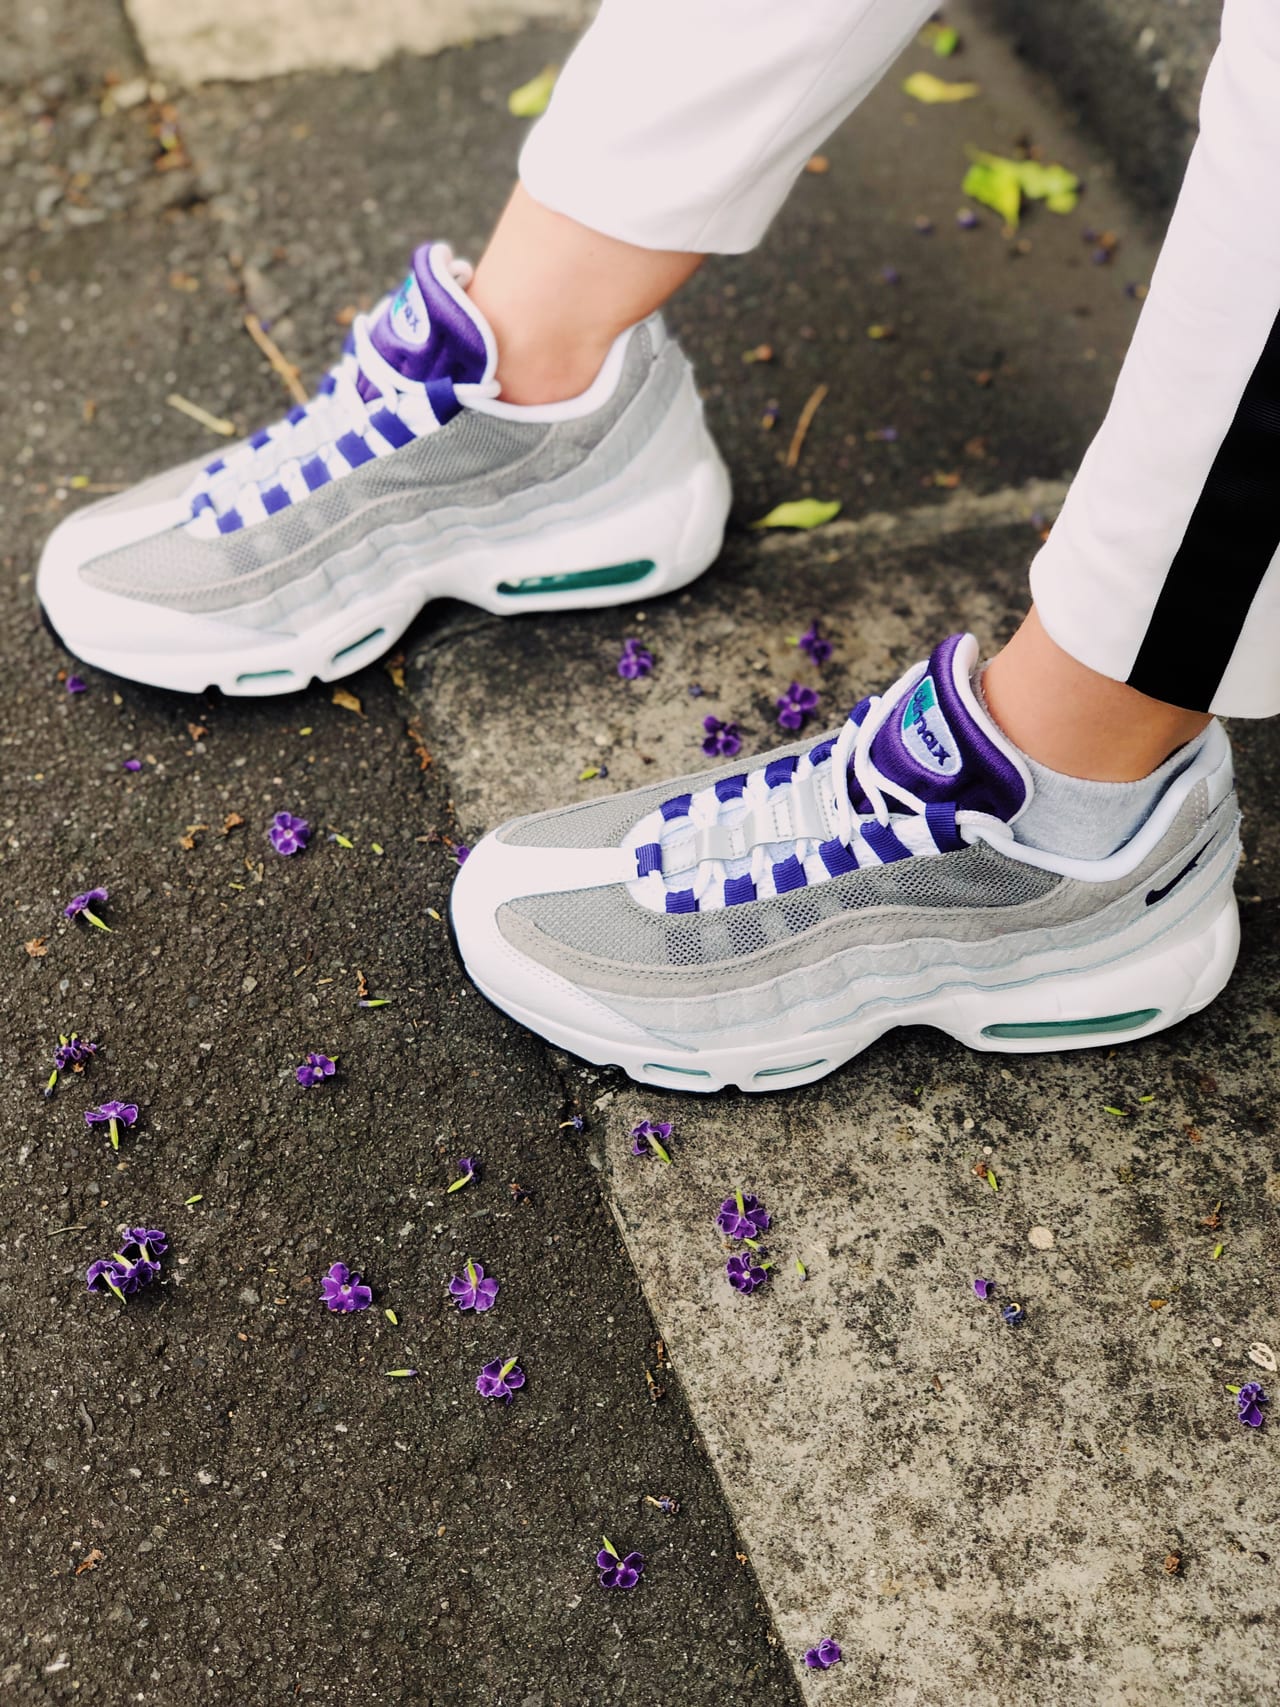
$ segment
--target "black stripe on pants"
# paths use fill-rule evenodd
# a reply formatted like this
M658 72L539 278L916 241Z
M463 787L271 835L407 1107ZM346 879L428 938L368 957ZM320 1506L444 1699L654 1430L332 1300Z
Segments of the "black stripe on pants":
M1255 595L1280 544L1280 319L1278 315L1220 447L1162 587L1127 684L1152 697L1191 710L1208 711L1249 615Z

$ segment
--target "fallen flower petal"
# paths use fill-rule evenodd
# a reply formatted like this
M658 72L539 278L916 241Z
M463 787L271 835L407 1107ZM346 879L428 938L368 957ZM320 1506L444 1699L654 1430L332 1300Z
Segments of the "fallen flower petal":
M958 102L974 98L980 91L978 84L971 82L950 82L927 72L917 72L907 77L901 85L903 92L924 104L944 104Z
M127 771L133 773L140 772L142 768L142 762L136 758L131 758L123 761L123 768Z
M72 898L64 909L64 916L70 920L82 914L87 921L96 927L105 931L111 930L90 908L108 899L109 893L106 888L94 888Z
M652 1122L645 1120L633 1127L631 1135L632 1139L631 1153L636 1156L655 1156L662 1161L669 1164L672 1159L664 1146L665 1141L669 1140L672 1129L672 1122Z
M723 721L709 715L702 720L705 734L701 744L703 753L711 757L734 757L740 752L742 743L738 723L730 721Z
M509 1405L512 1401L515 1392L525 1384L525 1373L518 1367L516 1359L512 1358L503 1363L497 1359L485 1365L476 1380L476 1390L483 1397L504 1400Z
M69 675L65 682L65 689L68 694L75 695L87 691L87 684L77 675Z
M804 1653L804 1664L811 1669L828 1669L842 1659L842 1651L833 1638L824 1638L815 1646Z
M817 691L793 681L785 692L775 702L778 713L777 721L782 728L794 731L801 731L818 705L820 696Z
M978 1277L973 1280L973 1289L978 1299L985 1302L990 1299L995 1289L995 1283L989 1279Z
M490 1309L495 1302L501 1284L496 1278L487 1277L482 1266L468 1260L463 1275L451 1277L447 1287L460 1312L471 1309L481 1314Z
M1020 1324L1025 1318L1025 1308L1021 1303L1011 1302L1001 1306L1001 1315L1005 1323L1011 1327Z
M86 1110L84 1117L88 1125L103 1124L108 1125L112 1149L119 1150L119 1126L131 1127L137 1122L139 1111L137 1105L110 1101L95 1109Z
M760 1264L755 1256L734 1255L726 1262L726 1275L731 1286L743 1294L750 1295L768 1280L768 1269Z
M653 666L653 655L635 638L627 638L623 644L623 650L616 667L619 676L629 680L646 677L651 673Z
M447 1194L455 1192L463 1188L476 1177L477 1167L475 1159L470 1157L464 1157L459 1160L458 1164L462 1176L447 1187Z
M372 1300L372 1288L362 1283L361 1275L351 1272L345 1264L339 1262L332 1264L321 1284L321 1300L331 1312L345 1313L368 1308Z
M602 1587L629 1590L636 1586L645 1567L644 1555L633 1551L621 1557L606 1536L604 1547L597 1554L596 1563L600 1573L598 1580Z
M305 849L310 835L310 826L306 820L284 811L275 815L269 831L269 839L276 852L287 857Z
M1261 1427L1264 1420L1262 1407L1271 1402L1260 1383L1250 1382L1241 1386L1236 1395L1239 1420L1243 1425L1255 1428Z
M745 1194L739 1190L731 1197L724 1199L716 1216L716 1226L726 1236L733 1239L753 1238L770 1227L770 1215L755 1194Z
M833 649L832 643L821 635L817 620L812 620L809 627L800 637L797 643L800 650L804 652L817 667L821 667L831 656Z
M334 1075L336 1068L335 1060L320 1052L313 1051L308 1053L305 1061L295 1069L296 1081L306 1089L322 1082L326 1078Z
M507 102L509 112L514 116L525 118L534 118L539 116L547 109L558 74L558 66L548 65L529 81L510 92Z

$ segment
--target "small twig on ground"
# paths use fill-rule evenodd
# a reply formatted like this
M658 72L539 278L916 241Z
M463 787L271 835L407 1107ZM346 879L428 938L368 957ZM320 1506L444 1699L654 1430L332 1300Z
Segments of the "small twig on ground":
M275 342L264 329L257 315L249 312L244 318L245 328L274 371L279 375L296 403L307 404L308 397L300 379L298 367L288 361Z
M193 419L211 431L224 437L231 437L235 435L236 429L234 422L216 416L177 393L170 393L166 398L166 402L169 406Z
M798 464L803 445L811 424L829 389L826 383L819 385L813 392L806 403L798 420L785 460L785 467L795 468Z

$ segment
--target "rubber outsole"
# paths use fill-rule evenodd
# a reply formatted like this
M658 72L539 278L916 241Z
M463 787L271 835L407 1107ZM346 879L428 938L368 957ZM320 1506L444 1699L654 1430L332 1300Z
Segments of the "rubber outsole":
M1224 877L1146 951L1126 954L1113 962L997 984L966 981L961 967L923 994L867 1000L844 1023L790 1037L716 1049L679 1050L655 1038L642 1043L603 1038L551 1020L469 974L490 1003L552 1043L593 1064L619 1066L637 1083L706 1094L732 1087L753 1093L788 1090L819 1080L846 1064L887 1032L901 1026L930 1025L977 1051L1020 1054L1111 1047L1145 1038L1193 1016L1216 997L1231 977L1239 946L1238 912L1228 868Z

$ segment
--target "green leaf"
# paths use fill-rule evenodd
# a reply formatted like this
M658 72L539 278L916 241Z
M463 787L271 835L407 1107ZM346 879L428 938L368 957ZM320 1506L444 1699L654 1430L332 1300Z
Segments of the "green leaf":
M1078 192L1080 185L1079 177L1060 164L1046 165L1034 160L1007 162L1016 167L1023 193L1030 199L1043 200L1053 197L1069 195Z
M996 1176L991 1168L988 1168L985 1175L986 1181L994 1193L999 1191L999 1187Z
M384 1314L389 1323L393 1326L399 1326L398 1319L396 1312L390 1308L385 1308Z
M450 1194L460 1190L468 1184L474 1176L471 1174L467 1174L452 1182L447 1188L446 1194Z
M745 1210L744 1195L740 1187L735 1192L734 1196L739 1215L745 1215Z
M1079 202L1079 193L1073 190L1053 193L1045 198L1045 205L1050 212L1061 215L1065 215L1074 211Z
M612 1558L617 1559L619 1556L614 1546L606 1534L602 1538L604 1549Z
M1124 1118L1128 1117L1129 1110L1112 1105L1104 1105L1103 1111L1114 1116Z
M508 97L508 110L514 116L525 118L539 117L547 108L558 74L558 66L548 65L531 80L512 91Z
M1211 1260L1216 1261L1219 1259L1225 1248L1224 1243L1218 1243L1215 1247L1211 1255Z
M364 998L361 1004L364 1008L369 1009L379 1008L386 1005L390 1005L391 998Z
M387 1371L385 1373L388 1378L399 1379L416 1377L418 1371L413 1368L401 1368Z
M650 1135L647 1141L654 1154L663 1162L669 1165L671 1161L671 1156L659 1140Z
M599 767L591 766L587 766L580 773L577 780L581 782L593 780L599 777L601 773Z
M901 86L904 93L925 104L947 104L971 99L980 93L979 85L972 82L949 82L927 72L916 72L906 78Z
M469 1281L473 1288L476 1286L478 1277L476 1272L475 1265L469 1257L466 1264L466 1273Z
M943 58L951 57L956 51L959 45L959 34L953 27L943 25L934 26L932 34L932 48L936 56Z
M348 837L336 832L332 832L332 838L335 843L345 849L353 849L355 845Z
M377 855L381 855L384 853L384 849L382 845L376 842L372 842L370 845L373 852Z
M518 1357L514 1356L504 1363L500 1371L500 1379L505 1380L518 1363Z
M1021 203L1021 187L1015 164L988 156L977 159L971 164L962 182L962 193L997 212L1008 226L1017 227Z
M796 1272L801 1279L807 1278L807 1270L805 1265L798 1256L794 1260Z
M198 1193L187 1198L184 1203L184 1207L189 1207L195 1205L203 1200L203 1193Z
M810 498L781 503L776 506L765 516L753 524L757 528L771 528L814 529L834 519L840 512L842 505L840 501L825 501Z
M1236 1395L1240 1392L1241 1388L1237 1385L1226 1384L1225 1389L1229 1394Z

